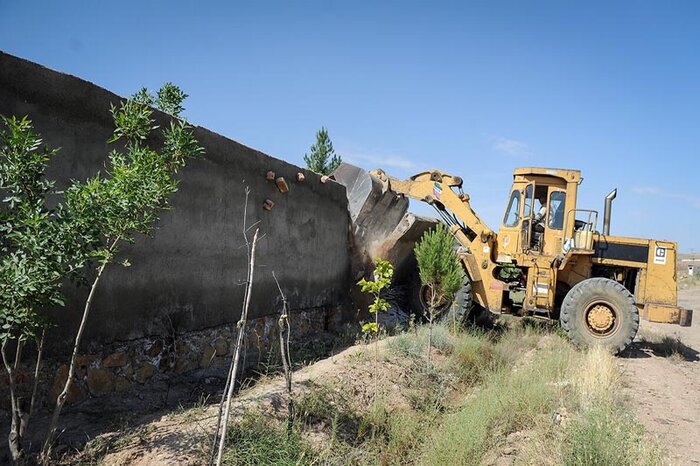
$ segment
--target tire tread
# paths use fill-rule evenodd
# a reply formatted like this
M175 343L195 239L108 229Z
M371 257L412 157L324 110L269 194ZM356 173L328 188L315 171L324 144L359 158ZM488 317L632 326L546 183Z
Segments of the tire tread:
M578 346L587 346L594 342L585 338L577 327L577 306L582 298L586 299L586 295L593 297L597 294L605 294L610 293L622 299L623 308L619 311L623 313L622 328L618 329L617 333L612 336L610 342L604 343L614 354L618 354L631 344L637 332L639 325L639 316L633 296L624 286L617 282L606 278L597 277L587 279L575 285L564 298L560 313L560 325L569 338Z

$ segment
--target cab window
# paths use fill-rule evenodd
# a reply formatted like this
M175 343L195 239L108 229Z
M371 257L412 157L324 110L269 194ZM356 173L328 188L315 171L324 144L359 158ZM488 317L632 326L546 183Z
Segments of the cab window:
M508 227L512 227L517 225L519 221L520 201L520 191L514 190L511 196L505 216L503 221L504 225Z
M566 192L560 191L555 191L550 194L549 209L549 219L548 226L553 229L562 229L564 220Z
M528 218L532 215L533 192L533 185L529 184L526 188L523 201L524 203L524 207L523 218Z

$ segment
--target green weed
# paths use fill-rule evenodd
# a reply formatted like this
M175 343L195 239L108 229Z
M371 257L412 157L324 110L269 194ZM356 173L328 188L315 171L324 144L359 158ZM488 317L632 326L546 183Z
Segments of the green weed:
M233 466L274 465L298 465L313 464L313 450L303 441L299 432L295 430L289 435L283 427L273 421L267 419L261 414L253 414L246 416L240 421L230 427L227 433L227 442L228 448L224 455L224 464Z

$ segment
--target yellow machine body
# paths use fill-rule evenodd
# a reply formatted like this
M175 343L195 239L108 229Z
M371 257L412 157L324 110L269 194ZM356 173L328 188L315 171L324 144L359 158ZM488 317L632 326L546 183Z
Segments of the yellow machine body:
M621 284L632 294L640 316L651 321L690 325L693 311L677 307L676 259L677 244L669 241L629 238L600 233L597 228L598 212L590 209L579 209L577 205L578 188L582 180L579 170L537 168L519 168L514 171L512 187L498 233L489 228L471 207L469 195L462 192L462 178L435 170L422 172L406 180L395 179L379 169L369 173L381 182L382 189L425 202L435 207L449 226L460 246L458 253L471 282L475 302L492 312L557 318L562 299L578 283L594 277L603 277ZM596 314L592 314L590 323L596 324Z

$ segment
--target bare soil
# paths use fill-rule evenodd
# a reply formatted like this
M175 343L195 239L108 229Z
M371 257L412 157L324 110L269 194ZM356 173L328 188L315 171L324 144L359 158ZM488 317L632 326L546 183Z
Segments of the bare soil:
M700 394L700 314L700 287L679 291L679 305L698 310L691 328L682 328L678 326L642 322L639 334L632 347L619 358L624 378L624 390L636 412L638 418L665 449L671 464L686 465L700 465ZM198 408L145 416L131 423L126 435L124 431L101 435L102 445L96 441L96 458L102 457L101 465L140 465L203 464L203 452L208 449L209 439L216 421L217 405L204 404ZM297 394L313 390L321 381L325 386L330 381L350 386L355 403L364 404L371 398L373 379L366 364L374 358L373 346L358 345L295 372L294 385ZM234 412L239 415L253 408L282 418L286 410L283 378L278 377L259 381L254 387L241 393L234 402ZM406 375L400 365L384 359L382 366L387 372L383 378L386 385L380 389L386 393L402 393ZM387 401L398 408L405 400L398 396ZM312 442L324 442L323 434L319 431L318 438L307 438ZM379 343L381 348L386 344L385 340Z
M206 464L205 457L216 422L218 403L155 416L145 416L133 424L126 436L123 431L103 435L104 444L110 447L99 464L107 465L168 466L173 464L194 465ZM322 386L335 386L344 385L353 395L353 403L370 403L375 388L370 363L375 357L374 346L361 344L347 349L333 356L296 371L293 380L295 397ZM284 379L280 376L258 381L255 386L241 392L231 405L234 418L252 410L259 410L281 419L285 416L287 408ZM406 403L398 386L407 377L403 368L389 357L383 356L387 340L378 342L382 363L381 392L389 395L387 401L389 406L398 407ZM307 438L311 443L328 441L320 431L316 437ZM72 457L69 462L77 462L80 458ZM119 439L116 443L111 436ZM442 358L439 353L434 357Z
M679 305L696 310L692 327L683 328L676 325L656 324L643 321L640 327L640 332L632 347L620 360L625 380L625 389L632 402L638 418L667 451L667 456L672 464L683 465L700 465L700 388L700 293L700 286L679 291ZM674 341L663 337L671 337Z

